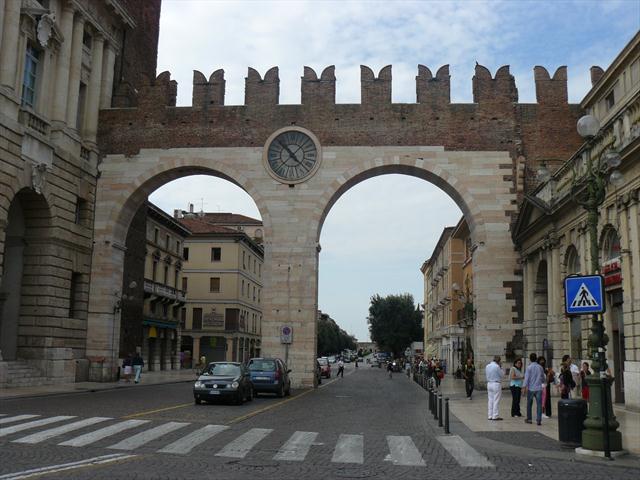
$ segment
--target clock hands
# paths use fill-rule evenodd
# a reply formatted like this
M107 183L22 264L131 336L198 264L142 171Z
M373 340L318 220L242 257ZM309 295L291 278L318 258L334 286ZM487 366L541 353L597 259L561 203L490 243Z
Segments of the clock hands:
M289 153L290 157L296 161L299 165L301 162L301 160L298 160L297 156L296 156L286 144L279 140L278 139L278 143ZM298 151L300 150L299 148Z

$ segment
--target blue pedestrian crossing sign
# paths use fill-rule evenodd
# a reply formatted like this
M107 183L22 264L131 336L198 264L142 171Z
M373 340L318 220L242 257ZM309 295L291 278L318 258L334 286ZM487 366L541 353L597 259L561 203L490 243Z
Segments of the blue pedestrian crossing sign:
M605 309L604 294L604 278L600 275L588 275L586 276L572 276L566 277L564 282L565 294L565 311L567 315L576 315L604 313Z

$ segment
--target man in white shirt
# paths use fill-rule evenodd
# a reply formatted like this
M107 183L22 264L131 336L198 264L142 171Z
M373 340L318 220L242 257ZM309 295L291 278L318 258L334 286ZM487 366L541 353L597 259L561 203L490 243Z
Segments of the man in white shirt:
M494 356L493 361L487 365L485 371L487 384L488 400L488 420L497 421L503 420L499 415L499 403L501 396L503 372L501 368L501 356Z

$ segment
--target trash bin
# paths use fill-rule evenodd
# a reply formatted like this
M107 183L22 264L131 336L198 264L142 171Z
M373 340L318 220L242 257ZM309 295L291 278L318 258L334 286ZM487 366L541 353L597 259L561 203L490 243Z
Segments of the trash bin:
M582 442L582 430L585 428L583 424L587 415L587 402L582 399L562 399L558 401L558 417L559 441L574 446L580 446Z

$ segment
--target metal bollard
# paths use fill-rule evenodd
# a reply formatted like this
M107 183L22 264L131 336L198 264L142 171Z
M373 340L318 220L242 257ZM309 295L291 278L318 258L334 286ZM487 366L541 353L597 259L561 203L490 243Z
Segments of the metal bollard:
M449 424L449 398L445 398L445 407L444 426L444 430L445 434L449 434L450 433Z
M430 388L427 390L428 394L428 402L429 410L432 414L433 412L433 405L432 392Z
M438 397L438 408L439 412L438 419L438 426L441 427L443 426L443 399L441 393Z
M434 390L434 419L437 420L438 418L438 395Z

